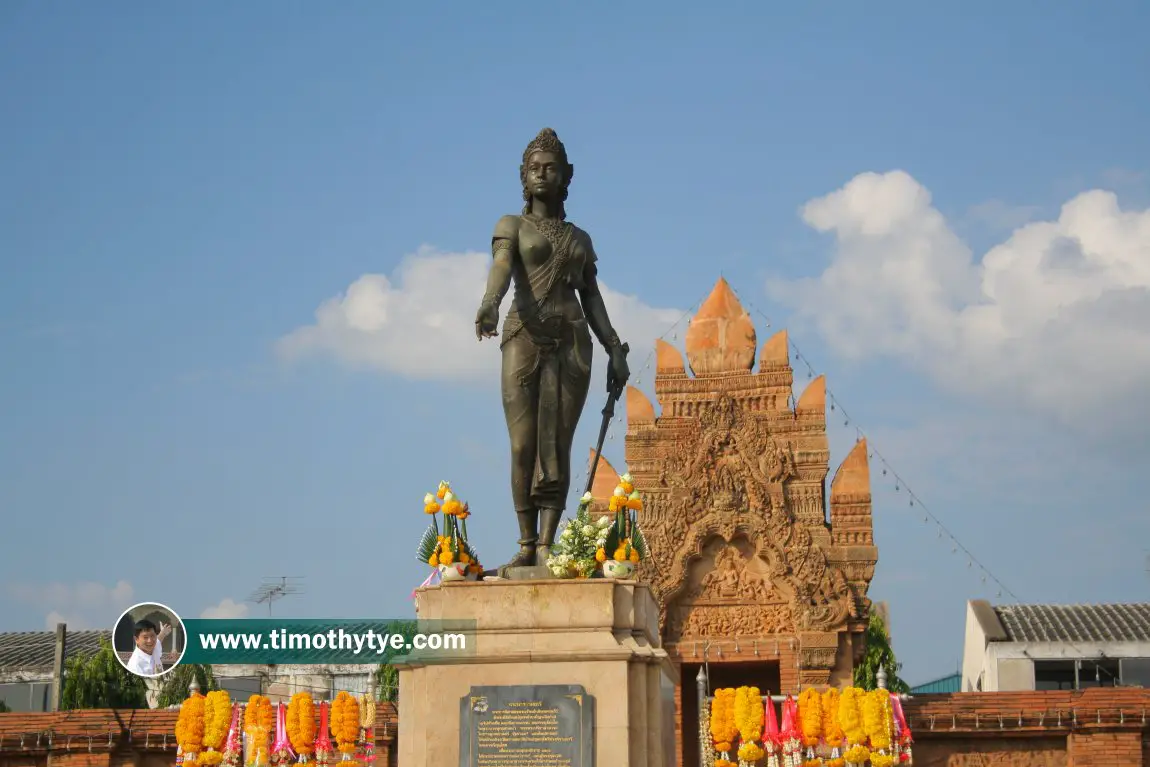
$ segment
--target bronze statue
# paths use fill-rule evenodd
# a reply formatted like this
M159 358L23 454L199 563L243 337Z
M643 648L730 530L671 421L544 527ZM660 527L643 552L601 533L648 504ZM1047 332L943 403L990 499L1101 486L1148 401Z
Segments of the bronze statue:
M557 134L547 127L525 149L520 174L525 204L521 215L506 215L497 222L492 239L492 261L485 293L474 323L478 340L496 336L500 304L514 282L514 291L500 346L502 354L502 399L511 446L511 494L518 519L520 550L505 567L545 565L563 512L571 481L571 448L590 384L592 356L591 332L609 355L607 392L620 392L629 377L626 350L612 326L597 284L597 258L589 235L566 220L565 204L574 169Z

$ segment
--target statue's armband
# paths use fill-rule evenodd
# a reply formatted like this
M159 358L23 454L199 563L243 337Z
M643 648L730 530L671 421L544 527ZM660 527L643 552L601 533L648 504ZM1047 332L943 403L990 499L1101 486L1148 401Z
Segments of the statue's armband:
M497 222L492 237L492 256L497 258L501 255L509 255L514 252L518 239L519 221L517 216L504 216Z

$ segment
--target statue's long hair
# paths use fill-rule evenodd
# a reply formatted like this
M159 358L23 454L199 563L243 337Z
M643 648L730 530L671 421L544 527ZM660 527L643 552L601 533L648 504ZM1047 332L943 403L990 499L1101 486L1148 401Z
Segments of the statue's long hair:
M564 167L564 178L561 191L561 196L557 212L559 220L565 220L566 214L564 202L568 199L569 188L574 172L574 167L569 161L564 144L560 140L554 130L550 128L544 128L527 147L524 152L520 169L520 176L523 193L523 199L525 203L523 210L524 215L531 212L532 195L527 185L527 163L531 154L541 151L555 153Z

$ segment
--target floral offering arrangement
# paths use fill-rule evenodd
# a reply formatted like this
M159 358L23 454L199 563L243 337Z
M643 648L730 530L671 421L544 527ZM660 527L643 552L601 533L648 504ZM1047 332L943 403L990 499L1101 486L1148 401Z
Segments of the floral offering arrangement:
M842 756L845 735L838 718L838 714L841 698L839 690L835 688L830 688L822 694L820 701L822 720L822 734L824 763L825 767L845 767L845 760ZM800 696L800 716L804 718L808 715L803 711L803 704Z
M296 760L296 756L292 749L287 732L286 719L286 707L281 701L276 708L276 722L275 739L271 747L271 753L270 764L274 767L286 767Z
M781 732L782 758L784 767L798 767L803 764L802 753L802 744L798 720L799 714L796 702L792 696L788 695L782 705L782 721Z
M484 572L477 554L468 541L466 520L470 516L469 505L460 501L447 481L441 481L436 493L428 493L424 498L424 512L433 518L420 541L417 551L417 560L440 570L445 579L456 579L464 577L475 580ZM438 515L441 510L444 515L442 533L438 523Z
M767 767L780 767L780 760L782 739L773 701L771 704L764 707L764 718L762 739L767 759Z
M269 699L261 695L251 695L244 712L245 764L251 767L262 767L268 764L270 753L270 740L275 721L275 715Z
M781 724L773 704L765 705L759 690L753 687L715 689L710 708L705 710L700 735L711 742L713 748L705 755L703 767L891 767L913 764L910 748L912 739L899 698L883 688L868 692L857 688L831 689L821 693L813 688L805 690L797 699L787 695L781 706ZM730 757L737 754L737 765Z
M195 762L197 755L203 748L203 742L205 735L205 699L199 693L195 693L183 702L180 708L175 731L181 762L186 764Z
M614 521L607 529L604 544L596 553L597 560L605 564L609 561L621 563L637 564L648 555L646 542L637 522L636 512L642 510L642 501L638 492L634 488L630 472L620 477L620 481L609 501L609 511L614 514Z
M204 699L204 724L202 744L205 750L199 755L196 761L206 767L213 767L222 763L223 759L222 749L227 738L232 715L232 706L229 694L225 691L217 690L208 693Z
M338 750L342 755L339 767L358 767L355 763L353 757L356 750L360 732L360 717L359 702L357 698L346 692L341 691L332 703L331 730L336 739Z
M802 744L805 748L805 754L801 762L802 767L819 767L822 763L815 751L821 744L823 724L822 697L818 691L813 688L808 688L801 693L797 702L798 720Z
M231 719L224 747L222 763L226 767L243 767L243 757L241 707L240 703L232 703Z
M372 767L376 759L374 751L375 738L374 727L377 711L376 703L371 697L365 694L360 698L360 741L363 747L358 758L364 767Z
M329 734L329 704L325 701L320 704L320 723L315 744L315 762L320 767L326 767L335 763L335 750Z
M764 706L761 694L758 687L741 687L735 690L734 711L735 723L739 733L740 743L737 753L740 767L744 767L757 763L766 753L757 741L762 736L764 716Z
M605 516L593 521L590 512L590 506L594 499L589 492L584 495L580 501L575 518L567 522L560 533L547 561L547 565L552 574L560 578L590 578L598 568L601 560L597 559L597 553L606 545L607 530L613 523L612 517Z
M715 760L714 767L736 767L730 758L730 754L739 735L739 730L735 715L736 690L731 688L723 688L715 691L710 712L710 736L715 751L719 753L719 758Z
M291 747L298 756L298 763L306 764L315 751L315 745L317 729L315 716L316 712L315 705L309 693L300 691L291 697L287 710L287 733Z

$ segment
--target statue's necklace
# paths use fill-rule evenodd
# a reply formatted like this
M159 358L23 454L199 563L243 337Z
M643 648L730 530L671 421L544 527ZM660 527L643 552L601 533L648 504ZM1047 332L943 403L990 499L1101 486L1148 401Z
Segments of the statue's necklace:
M556 218L541 218L534 214L526 214L526 218L530 221L540 233L554 245L566 226L566 222Z

